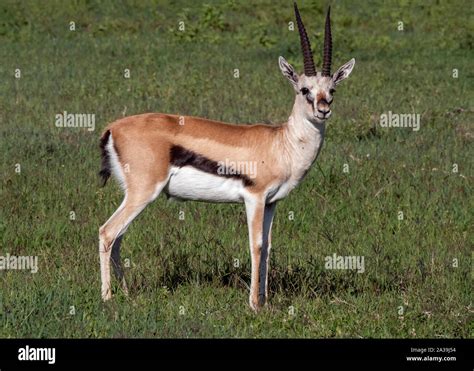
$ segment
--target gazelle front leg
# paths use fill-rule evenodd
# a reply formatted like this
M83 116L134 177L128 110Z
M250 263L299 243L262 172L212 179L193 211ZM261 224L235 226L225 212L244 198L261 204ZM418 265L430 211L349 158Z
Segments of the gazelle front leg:
M246 200L246 206L248 226L252 269L251 276L251 282L249 302L252 309L257 311L265 304L268 297L268 271L271 246L271 231L276 205L276 203L266 205L264 200L257 198Z
M263 239L263 227L265 204L264 199L257 197L246 199L245 203L249 235L249 239L251 260L251 280L249 302L250 306L255 312L265 303L259 300L260 278L260 268Z
M271 246L272 225L276 207L276 202L265 205L264 214L263 226L262 247L261 259L260 268L260 298L259 300L265 304L266 300L268 300L268 282L269 260L270 256Z

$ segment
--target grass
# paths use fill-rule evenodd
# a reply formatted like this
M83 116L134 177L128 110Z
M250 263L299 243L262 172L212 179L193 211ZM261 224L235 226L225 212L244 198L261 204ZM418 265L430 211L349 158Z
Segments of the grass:
M270 279L270 303L258 316L247 307L250 266L244 206L168 202L162 195L131 226L123 241L122 254L129 264L125 273L132 293L127 299L116 286L113 301L101 303L98 256L98 230L120 203L122 196L116 183L99 189L97 175L100 166L98 139L103 126L121 116L149 112L168 112L240 123L281 122L288 118L293 102L293 91L278 69L277 58L282 54L301 72L302 66L297 34L287 29L293 18L291 3L262 0L253 5L227 1L198 5L191 1L67 2L7 2L0 4L0 155L0 255L38 255L39 271L35 274L24 271L0 271L0 337L369 337L373 338L472 337L473 157L473 17L465 11L467 2L407 1L332 2L334 69L354 56L357 62L351 77L338 88L323 150L304 182L278 205L274 226ZM300 1L300 9L309 30L318 66L321 60L324 1ZM381 114L388 111L421 114L421 130L382 128L378 123ZM65 111L96 114L96 130L54 127L55 114ZM365 272L325 270L324 257L334 254L364 256ZM178 32L178 21L185 21L186 32ZM14 78L16 68L21 69L21 79ZM399 20L404 22L404 31L397 30ZM453 69L458 69L459 77L453 79ZM128 67L131 78L122 76ZM76 31L68 30L74 20ZM233 78L236 67L241 77Z

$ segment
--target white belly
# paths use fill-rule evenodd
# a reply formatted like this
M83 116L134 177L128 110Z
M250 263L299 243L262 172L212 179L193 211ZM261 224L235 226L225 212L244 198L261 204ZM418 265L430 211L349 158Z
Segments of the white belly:
M201 171L189 166L185 166L181 168L173 167L171 171L171 175L165 192L174 197L187 200L197 200L211 202L243 202L243 196L245 189L241 180L233 178L228 178L221 176L214 175Z

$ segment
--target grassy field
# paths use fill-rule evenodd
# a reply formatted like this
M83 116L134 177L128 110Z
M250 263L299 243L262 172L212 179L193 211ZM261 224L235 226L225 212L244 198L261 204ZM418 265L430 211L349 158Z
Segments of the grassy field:
M269 306L256 315L247 307L250 263L244 206L169 202L161 195L131 226L121 246L131 293L127 298L114 283L115 298L105 305L100 299L98 229L122 201L121 191L114 182L100 189L97 174L100 166L99 135L107 123L126 115L148 112L162 112L198 116L239 123L284 122L293 105L293 91L279 70L277 59L281 54L301 72L302 63L297 32L288 31L288 22L293 21L292 2L263 0L258 2L210 1L204 5L189 1L85 1L3 2L0 6L0 255L38 255L38 272L0 270L0 337L401 337L473 337L472 282L474 141L473 104L474 17L468 1L332 1L334 69L354 57L357 62L352 75L338 87L325 143L316 164L300 187L278 205L274 224ZM299 1L301 12L311 37L316 64L320 67L326 1ZM55 115L64 111L95 114L95 130L55 127ZM380 127L380 115L388 111L421 114L421 129ZM324 258L333 254L364 256L365 272L325 270ZM179 21L184 22L185 32L178 31ZM130 78L124 78L124 69L130 69Z

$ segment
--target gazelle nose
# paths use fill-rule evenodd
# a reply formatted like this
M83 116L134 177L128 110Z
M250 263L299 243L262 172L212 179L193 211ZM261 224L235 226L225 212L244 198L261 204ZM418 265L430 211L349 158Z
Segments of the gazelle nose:
M322 109L318 108L318 112L322 114L324 116L326 116L330 111L330 109L328 108L324 108Z

